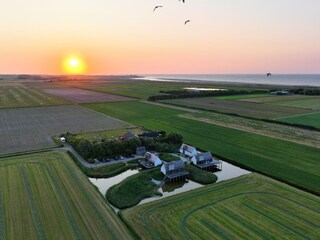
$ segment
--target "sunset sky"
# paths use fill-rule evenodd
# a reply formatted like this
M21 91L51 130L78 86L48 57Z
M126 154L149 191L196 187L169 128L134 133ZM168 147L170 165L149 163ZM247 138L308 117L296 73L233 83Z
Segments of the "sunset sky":
M0 73L26 73L55 74L66 73L63 66L67 57L74 56L86 63L86 74L140 74L173 73L264 73L268 71L276 73L320 73L320 0L186 0L185 4L176 0L28 0L1 0L0 7ZM165 6L153 13L155 5ZM190 24L184 25L184 20L191 20Z

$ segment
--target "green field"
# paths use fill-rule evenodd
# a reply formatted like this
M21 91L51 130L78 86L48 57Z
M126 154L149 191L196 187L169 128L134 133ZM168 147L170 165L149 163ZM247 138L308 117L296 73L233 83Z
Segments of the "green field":
M76 137L79 138L85 138L91 140L95 140L101 138L109 138L107 139L117 138L122 136L128 132L130 132L134 134L138 134L142 132L142 130L138 128L134 127L127 127L129 128L124 128L112 130L108 130L95 132L82 133L77 135Z
M250 102L235 100L226 100L209 97L205 97L203 98L194 98L182 99L166 100L162 102L171 104L199 109L204 110L214 111L223 113L234 114L247 117L261 119L271 119L283 117L287 117L292 115L309 113L314 110L309 109L276 105L260 103Z
M217 99L230 100L235 100L246 99L244 100L248 99L255 98L253 99L265 97L270 97L270 94L264 93L266 94L249 94L237 95L227 96L223 96L213 97Z
M184 113L183 111L145 103L130 102L128 103L90 104L85 106L98 111L126 121L136 125L151 129L179 133L183 135L186 142L194 145L204 150L211 151L218 156L222 156L230 161L261 172L314 192L320 193L320 149L315 148L290 142L246 132L197 121L180 117L178 115Z
M297 95L294 95L290 96L271 96L267 97L249 98L244 98L240 100L242 101L260 103L270 104L282 106L296 107L300 108L315 109L315 110L320 109L320 97L318 96L309 96Z
M8 158L0 158L0 239L79 239L132 239L127 229L103 198L91 184L87 178L78 168L71 158L65 152L46 152L41 153Z
M316 112L318 113L300 115L286 118L283 118L277 119L278 121L285 122L293 124L297 124L310 126L318 128L320 128L320 112Z
M251 174L229 181L212 185L149 203L122 211L121 214L126 221L137 233L143 239L220 239L224 240L241 239L318 239L320 235L320 198L257 174Z
M0 84L0 108L6 108L23 107L38 106L59 105L64 104L68 104L68 102L64 100L55 97L34 89L29 88L21 84L11 84Z

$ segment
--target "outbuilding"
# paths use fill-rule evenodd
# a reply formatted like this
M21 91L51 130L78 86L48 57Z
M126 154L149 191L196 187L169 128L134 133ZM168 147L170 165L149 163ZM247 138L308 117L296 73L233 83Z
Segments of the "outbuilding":
M145 156L147 152L145 147L143 146L141 147L137 147L136 150L136 155L143 156Z

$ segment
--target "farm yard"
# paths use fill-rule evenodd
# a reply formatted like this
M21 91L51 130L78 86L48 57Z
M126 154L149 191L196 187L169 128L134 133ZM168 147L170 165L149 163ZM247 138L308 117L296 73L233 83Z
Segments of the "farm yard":
M234 100L228 100L218 99L210 97L206 97L204 98L178 99L161 101L165 103L205 110L217 111L217 112L233 114L248 117L260 119L271 119L292 116L290 115L304 114L313 112L313 110L309 109L294 107L290 107L277 105L265 104L261 103L249 102ZM266 98L271 98L270 96Z
M115 213L98 192L91 184L87 178L78 168L71 158L64 152L50 152L41 153L0 159L0 239L21 239L131 239L131 235Z
M181 194L121 211L122 216L130 227L143 239L280 239L317 239L320 234L320 198L257 174L251 174L242 177Z
M207 123L180 117L179 115L187 112L151 104L134 102L123 103L87 104L85 106L95 110L139 126L154 130L162 130L182 134L186 142L211 152L218 157L222 157L233 163L271 176L299 187L320 194L320 168L319 161L320 149L260 135Z
M61 88L55 89L49 88L51 89L43 89L44 92L55 96L66 100L75 103L84 103L105 102L112 102L125 101L129 101L134 100L134 99L117 95L114 95L110 94L87 90L74 88Z
M79 133L125 128L126 127L130 127L130 125L121 121L87 109L79 106L73 106L68 106L41 107L31 108L7 109L0 110L0 155L17 152L53 147L56 145L50 137L67 132Z
M68 102L53 96L51 96L43 92L30 88L29 88L22 84L14 83L0 83L0 108L11 108L22 107L39 106L60 105L64 104L68 104Z

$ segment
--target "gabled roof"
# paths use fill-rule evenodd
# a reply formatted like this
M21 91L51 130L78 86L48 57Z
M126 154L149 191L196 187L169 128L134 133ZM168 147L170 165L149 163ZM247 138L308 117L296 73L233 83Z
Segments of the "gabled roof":
M164 165L163 165L168 173L169 170L170 171L181 169L183 170L185 169L185 165L183 161L181 160L177 160L179 161L168 162L170 163L164 163Z
M196 151L196 148L188 145L186 144L181 144L183 145L179 148L182 150L186 152L193 153L191 152Z
M197 161L213 160L213 158L211 152L204 152L206 153L201 153L196 155L195 157Z
M145 158L146 156L146 159L152 163L154 163L158 160L160 160L160 158L154 154L149 152L147 152Z
M144 133L137 135L140 137L156 138L161 134L158 133L160 132L144 132Z

